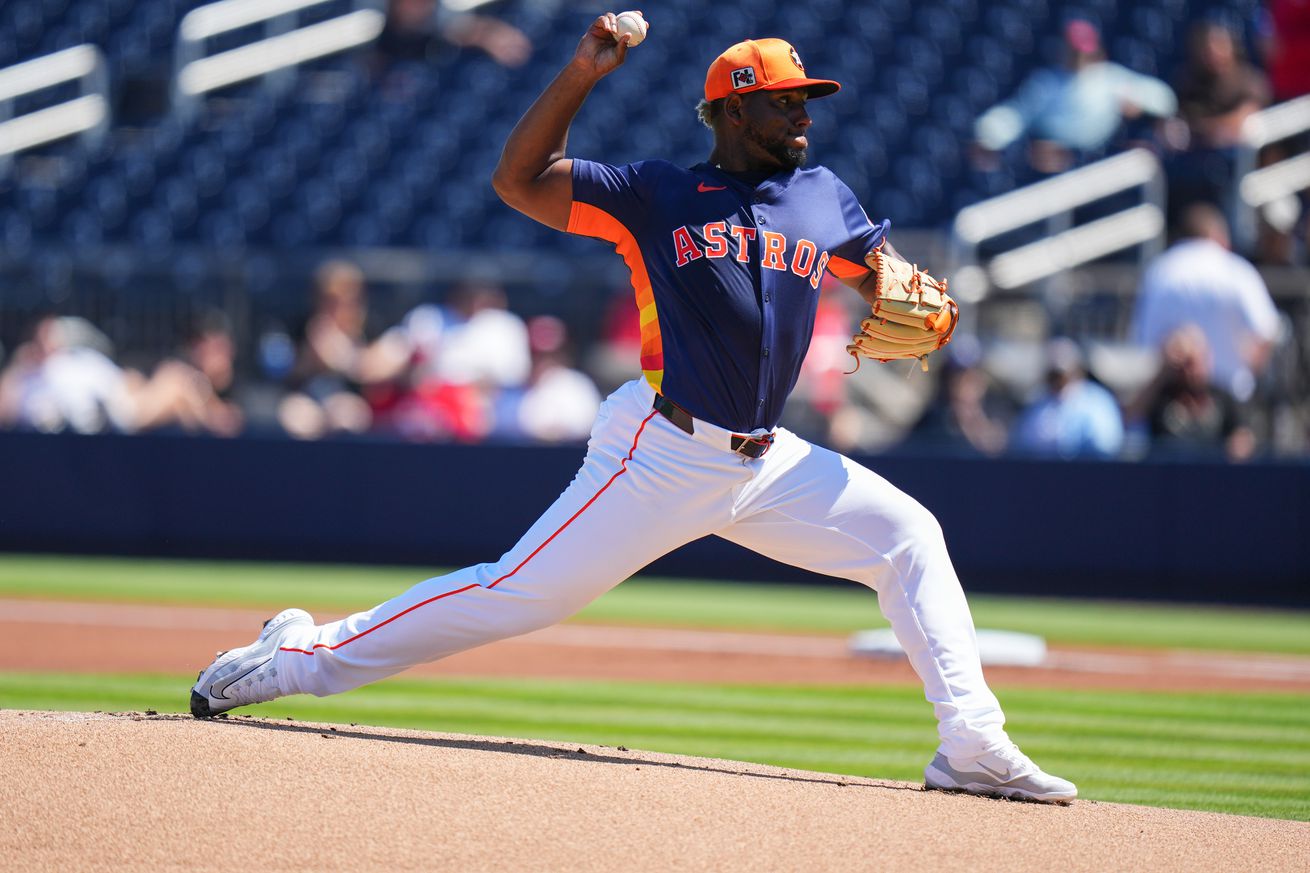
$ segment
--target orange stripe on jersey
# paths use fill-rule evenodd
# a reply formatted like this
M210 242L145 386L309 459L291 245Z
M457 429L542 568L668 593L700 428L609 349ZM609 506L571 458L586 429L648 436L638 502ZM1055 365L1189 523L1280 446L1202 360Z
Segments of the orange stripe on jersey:
M567 229L570 233L594 237L613 243L629 268L639 314L641 343L641 365L647 381L658 393L661 389L663 374L662 340L651 283L638 243L630 231L614 216L596 206L575 200L572 204Z
M847 279L860 277L870 272L870 268L865 263L856 263L834 255L830 257L827 267L830 272L840 279Z

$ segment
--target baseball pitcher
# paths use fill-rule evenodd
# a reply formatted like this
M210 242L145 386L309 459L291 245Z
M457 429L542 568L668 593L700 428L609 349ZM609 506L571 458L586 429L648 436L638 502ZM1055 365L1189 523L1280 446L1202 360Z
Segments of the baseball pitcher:
M746 40L727 49L708 68L699 116L714 134L709 159L686 169L658 159L619 166L565 156L569 125L598 81L623 65L635 31L611 12L593 20L572 57L511 132L492 183L510 206L545 225L611 243L629 268L641 325L641 377L619 388L603 403L576 479L513 548L497 560L433 578L370 610L320 626L303 610L289 609L271 619L253 644L226 652L200 674L190 700L199 718L289 694L336 694L481 644L542 628L566 618L656 558L711 533L786 563L869 586L921 679L939 724L940 746L924 773L931 788L1063 803L1076 797L1075 785L1039 770L1007 737L1001 707L984 680L972 619L937 521L925 508L874 472L776 426L811 339L822 278L829 272L861 294L873 309L848 349L858 358L921 360L949 339L958 314L944 284L900 259L887 239L888 221L871 222L847 185L822 166L807 167L808 102L837 92L839 83L809 76L796 49L781 39Z

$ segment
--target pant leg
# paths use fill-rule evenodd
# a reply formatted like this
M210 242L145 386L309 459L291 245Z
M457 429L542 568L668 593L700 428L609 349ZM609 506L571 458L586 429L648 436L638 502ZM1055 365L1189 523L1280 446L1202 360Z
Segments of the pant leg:
M551 625L572 614L661 555L724 524L730 516L732 488L746 476L740 464L706 466L686 457L687 450L705 451L661 417L651 413L649 389L630 385L616 391L602 408L583 465L568 488L515 545L497 561L469 567L425 581L377 607L316 628L303 639L290 640L276 656L280 687L287 693L334 694L384 678L416 664L435 660L476 646Z
M955 757L977 754L1007 742L1000 705L984 680L972 618L937 520L916 501L873 472L836 453L813 445L783 430L753 482L741 494L733 524L717 532L722 537L787 564L865 584L877 591L879 605L922 682L939 724L942 751Z

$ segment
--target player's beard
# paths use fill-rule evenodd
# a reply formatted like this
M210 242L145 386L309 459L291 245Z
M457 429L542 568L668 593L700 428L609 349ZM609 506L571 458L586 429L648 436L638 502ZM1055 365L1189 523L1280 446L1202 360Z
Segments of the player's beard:
M808 151L804 148L790 148L783 142L782 138L770 139L766 136L753 124L748 123L744 132L745 138L765 151L786 170L797 169L805 165L808 157Z

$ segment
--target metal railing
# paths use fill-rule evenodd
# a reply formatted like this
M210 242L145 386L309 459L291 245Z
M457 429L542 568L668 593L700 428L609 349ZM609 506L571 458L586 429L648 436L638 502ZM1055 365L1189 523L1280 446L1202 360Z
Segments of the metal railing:
M376 39L385 25L385 14L378 8L379 0L353 0L347 13L304 26L297 24L297 13L331 0L223 0L190 11L180 22L174 60L173 110L185 117L194 113L198 99L205 94L236 83L283 72L308 61L357 47ZM209 55L205 45L210 38L260 24L262 36L251 43ZM289 76L274 78L274 84L289 88Z
M950 289L961 301L974 302L984 299L993 287L1005 290L1017 288L1118 251L1141 245L1142 261L1163 249L1166 227L1164 174L1159 160L1146 149L1135 149L968 207L960 211L953 224L952 245L955 266ZM1143 203L1078 226L1072 226L1074 209L1119 193L1141 188ZM1044 238L995 255L986 266L978 263L978 251L982 242L1039 222L1046 222Z
M1310 188L1310 153L1295 155L1256 169L1259 152L1264 147L1290 138L1310 130L1310 94L1255 112L1244 121L1235 163L1234 181L1236 192L1235 240L1239 249L1249 251L1254 245L1258 227L1257 215L1261 208L1290 194Z
M81 136L86 142L93 142L103 135L108 126L110 113L107 95L107 75L104 57L96 46L84 44L25 62L0 70L0 177L9 171L15 153L52 141L72 136ZM13 108L15 99L70 81L78 81L80 93L77 97L14 116Z

